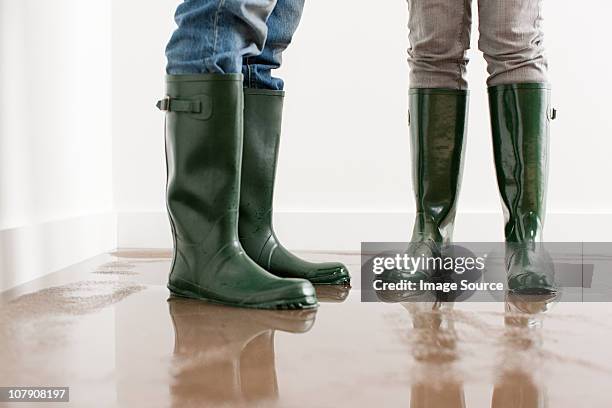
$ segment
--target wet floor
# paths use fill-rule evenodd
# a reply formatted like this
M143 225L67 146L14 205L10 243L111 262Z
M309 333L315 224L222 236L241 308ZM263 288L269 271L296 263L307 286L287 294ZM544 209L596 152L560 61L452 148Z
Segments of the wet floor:
M404 304L360 303L360 292L331 287L319 290L320 308L315 311L276 312L233 309L182 299L171 299L164 285L170 260L168 251L119 251L64 270L0 295L0 386L70 386L70 403L56 406L93 407L418 407L612 407L612 305L601 303L560 303L553 306L517 302L442 304L433 302ZM303 256L315 260L339 259L347 263L355 276L359 274L359 255L310 253Z

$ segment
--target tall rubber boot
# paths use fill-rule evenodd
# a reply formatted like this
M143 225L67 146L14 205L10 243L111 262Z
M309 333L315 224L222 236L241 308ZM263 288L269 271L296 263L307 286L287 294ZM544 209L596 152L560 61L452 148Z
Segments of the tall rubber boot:
M281 127L284 91L253 89L244 89L244 142L242 168L243 172L241 187L239 226L240 241L248 255L263 268L275 275L282 277L304 278L315 284L344 285L350 284L350 277L346 267L338 262L315 263L302 260L283 247L276 236L273 227L273 196Z
M506 261L509 291L527 294L543 294L556 292L552 260L542 246L542 232L545 215L545 207L548 171L549 123L556 115L550 104L550 90L546 83L524 83L494 86L489 88L489 97L495 165L505 219Z
M412 177L417 210L411 243L407 251L408 256L415 258L441 259L443 247L451 242L463 168L463 154L467 129L468 91L445 89L411 89L409 95L412 162ZM417 283L421 281L429 281L439 272L436 263L432 262L415 271L395 270L383 273L382 279L389 282L410 281ZM415 296L421 293L413 292Z
M249 258L240 244L238 234L238 218L243 129L243 98L241 74L202 74L202 75L167 76L167 97L158 103L158 107L166 112L167 203L174 240L174 253L168 286L173 294L233 306L268 309L294 309L315 307L317 303L314 287L306 280L279 278L265 271Z

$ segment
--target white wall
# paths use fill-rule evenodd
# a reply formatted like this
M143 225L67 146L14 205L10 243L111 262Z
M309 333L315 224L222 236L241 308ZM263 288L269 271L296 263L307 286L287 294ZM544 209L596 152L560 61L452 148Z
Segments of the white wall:
M28 280L102 252L114 244L114 228L108 228L108 222L112 223L112 155L111 121L110 24L111 12L110 3L91 0L0 0L0 290Z
M155 108L156 101L164 96L164 83L165 63L164 50L173 21L172 16L176 1L113 0L112 26L113 124L114 205L118 212L134 211L138 212L159 211L165 208L164 201L165 169L163 131L163 114ZM166 10L165 18L160 18L161 10Z
M352 245L362 239L405 239L410 228L406 221L414 206L409 175L409 143L406 119L407 105L407 8L403 0L373 6L373 2L348 0L326 1L307 1L302 23L291 47L285 54L285 65L279 72L286 80L286 111L277 184L276 207L280 229L291 244L301 246L320 228L327 232L317 238L320 245L344 239L347 233L331 228L349 228ZM560 116L553 126L549 211L551 223L573 221L580 230L574 231L556 227L550 239L605 239L594 224L580 226L579 217L591 213L605 214L608 223L612 209L612 189L604 187L612 170L612 162L607 156L612 145L608 98L612 84L598 68L612 64L612 55L607 53L608 19L612 6L602 0L589 0L578 7L567 7L547 2L545 12L547 37L555 102ZM163 93L162 76L164 69L163 48L173 28L172 14L178 1L121 0L115 2L113 18L115 177L115 203L120 215L119 241L127 244L168 243L167 234L150 241L152 224L162 229L164 171L162 157L163 116L152 109L152 101ZM485 85L486 69L480 52L472 48L469 74L472 96L466 168L460 204L460 212L478 214L501 213L493 168ZM501 217L494 215L489 223L458 222L457 236L464 239L501 238ZM318 212L326 215L320 219L334 219L333 215L357 213L347 224L330 225L327 221L316 222ZM389 212L403 215L391 222L374 233L379 217ZM292 222L291 214L312 217L309 223ZM472 44L476 49L478 31L475 23ZM145 19L136 17L143 8L147 11ZM143 229L147 235L133 233ZM136 18L138 29L132 27Z

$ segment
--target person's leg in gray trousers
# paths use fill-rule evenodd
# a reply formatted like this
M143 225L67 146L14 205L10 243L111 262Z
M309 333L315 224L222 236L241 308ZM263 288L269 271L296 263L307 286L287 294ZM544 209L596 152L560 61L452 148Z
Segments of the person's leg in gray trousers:
M488 85L496 169L505 218L505 237L507 242L514 244L506 257L510 290L534 293L555 292L551 273L543 266L543 256L533 248L541 240L544 219L548 158L548 122L552 119L547 81L547 62L544 51L541 11L543 0L478 0L480 33L479 46L488 64ZM462 169L468 98L466 76L472 19L472 0L409 0L409 33L410 97L413 178L417 205L417 214L410 252L418 256L439 255L442 246L451 241ZM436 271L422 271L416 279L429 279Z
M409 47L410 83L411 88L427 88L468 89L465 77L468 60L466 53L470 46L470 36L472 24L472 0L408 0L409 8ZM488 86L516 83L547 82L547 62L544 51L541 10L543 0L478 0L478 5L480 32L479 47L488 63Z

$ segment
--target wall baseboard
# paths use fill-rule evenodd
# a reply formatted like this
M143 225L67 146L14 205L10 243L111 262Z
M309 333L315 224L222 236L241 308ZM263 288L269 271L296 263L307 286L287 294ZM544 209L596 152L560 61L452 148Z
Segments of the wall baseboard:
M293 249L310 250L359 251L361 241L384 242L402 242L410 239L413 225L414 213L404 212L349 212L343 213L321 212L276 212L275 217L276 233L286 246ZM168 217L165 212L123 212L118 214L117 247L138 248L168 248L172 246ZM612 225L612 213L593 214L581 213L548 213L546 222L545 239L550 242L602 242L611 241L607 229L601 226ZM457 217L455 232L455 242L496 242L503 241L503 218L501 213L460 213Z
M64 268L116 248L116 214L109 212L65 219L0 231L0 292L6 290Z
M27 282L117 248L170 248L172 244L168 219L165 212L122 212L117 214L107 213L71 218L0 231L0 292ZM407 212L347 212L343 213L321 212L277 212L274 217L278 236L287 247L295 250L359 252L361 241L386 242L398 242L410 240L414 214ZM550 213L547 219L546 240L550 242L611 242L606 225L612 225L612 213L591 214L577 213ZM463 213L458 215L455 231L455 242L494 242L503 240L503 222L501 214L491 213Z

